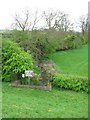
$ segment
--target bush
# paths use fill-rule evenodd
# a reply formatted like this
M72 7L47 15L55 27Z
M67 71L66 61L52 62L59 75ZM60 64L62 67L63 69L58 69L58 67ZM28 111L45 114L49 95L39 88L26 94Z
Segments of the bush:
M67 35L69 36L65 37L64 42L64 44L67 43L67 48L70 49L77 48L81 46L81 41L79 37L75 35L71 34L73 35Z
M41 80L41 76L42 75L38 74L35 73L31 79L31 85L41 85L41 82L42 78Z
M81 41L82 45L87 44L87 39L83 36L81 36Z
M29 32L28 31L24 31L14 30L12 32L12 37L14 41L20 44L21 42L29 39Z
M60 88L70 89L75 91L79 91L82 90L86 92L88 92L88 78L84 77L76 76L67 75L63 74L55 74L53 78L53 85Z
M42 81L42 85L46 85L50 82L52 82L52 77L55 72L54 65L51 63L47 61L48 62L45 62L41 63L40 68L41 66L41 73Z
M77 35L73 34L70 35L67 35L63 40L61 43L60 47L55 51L58 51L65 50L77 48L81 46L82 44L86 44L82 42L85 41L84 39ZM82 39L83 39L83 40L82 41Z
M73 35L69 35L66 37L65 38L66 41L74 41L76 37L76 36L72 34Z
M17 43L10 41L5 41L7 40L3 41L3 47L2 52L3 52L2 56L2 60L3 64L2 69L3 74L2 75L2 79L5 81L10 81L11 74L14 73L22 73L26 70L31 69L33 69L33 64L31 55L27 53L22 49L19 47Z

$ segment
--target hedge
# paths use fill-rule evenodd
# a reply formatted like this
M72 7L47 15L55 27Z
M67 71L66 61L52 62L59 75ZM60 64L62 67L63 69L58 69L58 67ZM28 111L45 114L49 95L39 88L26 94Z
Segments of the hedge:
M63 88L72 90L76 91L80 91L80 90L84 91L88 93L88 78L86 77L79 76L75 76L63 74L55 74L53 78L53 85L59 88Z

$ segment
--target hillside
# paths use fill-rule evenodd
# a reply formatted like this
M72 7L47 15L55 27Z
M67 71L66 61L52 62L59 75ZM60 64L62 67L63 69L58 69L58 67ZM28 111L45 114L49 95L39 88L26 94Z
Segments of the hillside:
M58 52L54 53L49 55L49 59L51 59L55 64L56 68L59 72L64 73L75 75L84 76L88 76L88 45L85 45L80 48L66 51Z

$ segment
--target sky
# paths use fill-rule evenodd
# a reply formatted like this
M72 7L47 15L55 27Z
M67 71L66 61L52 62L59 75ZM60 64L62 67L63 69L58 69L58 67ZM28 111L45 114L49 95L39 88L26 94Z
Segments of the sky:
M0 0L0 29L10 29L11 25L14 21L14 17L15 13L17 13L25 9L27 9L27 8L32 10L33 11L37 9L37 10L41 12L41 11L49 9L64 11L70 15L68 16L72 17L70 18L74 20L74 22L77 22L77 19L82 15L84 15L88 13L88 1L90 0Z

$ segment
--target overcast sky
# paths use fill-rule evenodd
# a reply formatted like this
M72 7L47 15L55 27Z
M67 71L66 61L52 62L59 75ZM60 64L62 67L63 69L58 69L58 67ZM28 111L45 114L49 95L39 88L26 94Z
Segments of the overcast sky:
M0 0L0 29L5 29L10 28L10 27L13 22L13 17L15 14L16 13L17 13L27 8L33 10L31 11L38 9L38 11L41 11L46 10L50 8L54 10L57 10L64 11L70 15L72 19L73 18L75 21L80 17L78 16L84 15L88 13L88 1L90 0Z

